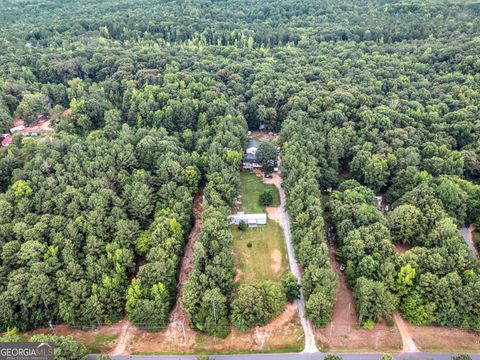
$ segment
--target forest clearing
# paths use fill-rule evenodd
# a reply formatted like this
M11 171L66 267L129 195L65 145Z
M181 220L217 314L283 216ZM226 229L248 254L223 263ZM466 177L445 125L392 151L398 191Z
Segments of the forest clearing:
M234 248L234 255L237 275L236 279L242 283L256 283L265 280L281 280L288 270L288 261L281 227L268 215L267 224L252 228L241 230L237 227L232 227ZM254 174L247 172L240 172L240 179L241 183L240 188L241 200L242 202L240 206L244 211L253 213L258 212L265 212L265 207L259 204L259 198L262 193L266 191L270 192L273 196L272 204L269 207L274 209L279 207L279 197L277 189L273 185L268 185L263 182L263 176Z

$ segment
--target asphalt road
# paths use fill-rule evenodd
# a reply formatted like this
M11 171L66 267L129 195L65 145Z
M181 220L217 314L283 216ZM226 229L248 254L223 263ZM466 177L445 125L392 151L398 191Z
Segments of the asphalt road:
M294 249L291 241L290 220L285 208L286 200L284 189L280 186L278 187L280 196L280 210L284 219L283 224L284 224L283 229L289 259L290 269L297 279L298 283L301 283L301 275L299 267L295 257ZM316 345L313 329L311 322L306 319L305 314L305 302L302 289L300 292L300 299L296 300L296 303L300 319L304 331L305 339L305 346L303 352L306 353L318 353L319 351Z
M209 355L209 358L213 360L292 360L323 360L326 354L322 353L280 353L276 354L249 354L227 355ZM128 355L124 356L115 356L110 358L113 360L195 360L199 357L195 355L155 355L151 356L141 355ZM401 353L393 355L395 359L400 360L450 360L454 354L426 353L417 352L419 353ZM383 355L379 353L373 353L369 354L338 354L345 360L378 360ZM480 354L471 355L472 360L480 360ZM97 359L97 355L90 355L88 360L93 360Z

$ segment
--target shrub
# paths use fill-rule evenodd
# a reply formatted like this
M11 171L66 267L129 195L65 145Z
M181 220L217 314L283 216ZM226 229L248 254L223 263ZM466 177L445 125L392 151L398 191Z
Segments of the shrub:
M452 360L472 360L472 358L468 355L466 354L462 354L457 356L452 357Z
M342 360L342 357L341 357L337 355L329 354L325 356L324 360Z
M362 324L363 329L364 328L365 329L372 330L374 328L375 324L376 323L372 320L370 319L366 321Z
M283 278L282 283L283 286L285 290L287 301L290 302L300 298L300 287L301 287L296 277L290 272Z
M248 224L243 220L242 219L239 223L238 228L239 230L243 231L247 230L248 226Z
M260 205L265 206L271 205L273 201L273 197L271 193L272 192L266 191L259 196L259 201Z
M389 354L383 354L381 358L379 359L382 360L394 360L393 356Z

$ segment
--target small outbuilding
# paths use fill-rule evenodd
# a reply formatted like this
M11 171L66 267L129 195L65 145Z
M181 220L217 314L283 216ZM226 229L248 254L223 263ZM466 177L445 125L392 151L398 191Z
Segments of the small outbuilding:
M267 221L267 214L265 213L251 214L246 214L243 212L239 212L235 214L229 216L232 225L239 225L241 221L243 221L250 227L256 227L259 225L266 225Z
M17 132L21 131L25 129L25 126L24 125L21 125L14 127L10 129L10 133L13 134Z

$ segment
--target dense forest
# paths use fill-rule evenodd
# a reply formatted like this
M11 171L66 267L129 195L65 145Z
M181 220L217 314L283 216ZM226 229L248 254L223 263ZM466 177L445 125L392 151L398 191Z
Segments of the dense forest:
M40 114L53 117L54 134L34 138L14 134L12 143L0 151L0 331L15 328L22 330L59 323L89 327L126 317L139 326L158 329L165 327L176 293L177 274L186 238L192 224L192 198L204 186L203 227L195 248L195 261L182 300L193 328L217 336L226 336L231 321L242 329L256 322L234 316L249 293L235 293L231 233L227 218L239 187L238 171L248 130L257 130L261 124L281 135L282 153L281 169L297 258L303 270L307 315L317 327L329 323L338 280L330 267L324 229L327 221L336 228L337 258L345 262L349 286L353 288L359 324L368 324L390 316L396 308L413 324L433 324L480 329L480 266L457 231L461 224L480 224L480 4L471 1L315 0L136 1L0 0L0 132L7 132L17 117L32 125ZM391 211L378 211L375 201L375 195L382 194ZM412 249L398 254L394 244L411 244ZM331 186L334 190L330 197L323 196Z

